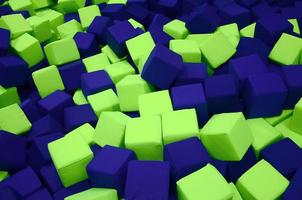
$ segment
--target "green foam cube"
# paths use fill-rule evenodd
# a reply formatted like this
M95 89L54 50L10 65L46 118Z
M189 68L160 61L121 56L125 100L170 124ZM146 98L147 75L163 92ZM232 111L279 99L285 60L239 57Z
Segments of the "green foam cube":
M289 123L289 127L292 131L302 134L302 127L301 123L302 117L302 97L295 106L294 109L293 114Z
M65 11L63 12L70 13L77 12L78 9L84 7L86 2L86 0L58 0L58 2L57 2L60 7Z
M53 66L46 67L36 71L32 73L32 76L35 84L41 97L43 98L47 96L57 90L64 90L64 85L59 72L56 66L55 65L51 65Z
M5 88L0 85L0 108L1 108L17 103L15 104L19 104L21 103L19 95L16 87L6 88Z
M200 63L201 61L201 53L200 49L198 45L199 44L194 41L190 40L170 40L169 47L172 51L178 54L182 57L183 61L189 63Z
M33 4L33 7L35 10L48 7L52 5L54 5L55 1L51 0L31 0Z
M118 111L119 109L119 100L117 96L112 89L109 89L92 95L89 95L87 98L88 101L92 107L96 115L99 117L102 112L107 111Z
M190 34L184 39L194 41L198 43L200 45L206 41L211 37L212 33L207 33L209 34Z
M116 88L120 104L120 107L121 111L126 112L137 111L139 110L138 99L139 96L145 94L152 92L153 90L152 86L149 85L146 81L142 79L140 75L127 75L127 76L117 83Z
M138 28L143 29L141 30L145 31L145 29L143 25L137 21L132 18L131 17L128 21L135 29Z
M61 181L65 187L68 187L82 181L87 179L88 177L86 170L86 167L93 157L93 154L88 144L84 141L82 137L78 135L74 137L64 137L54 141L48 144L48 149L51 157L59 176Z
M139 101L138 99L139 105L139 110L140 116L160 115L163 113L169 112L173 111L173 108L169 93L169 91L167 90L162 90L164 91L160 91L146 94L139 96Z
M108 200L118 200L118 197L117 192L115 189L103 188L92 188L87 190L86 190L72 195L65 198L64 200L101 200L101 199Z
M93 143L93 138L95 133L95 129L88 123L86 123L71 131L64 136L67 137L81 136L84 142L85 141L88 145L92 145Z
M106 146L104 145L109 145L117 147L124 147L124 142L125 132L127 121L131 118L121 112L102 112L99 118L98 122L96 126L94 138L93 139L95 143L102 147Z
M92 72L101 70L105 69L106 66L110 65L110 63L107 56L103 53L100 53L83 59L83 62L85 66L87 72Z
M199 131L197 118L195 109L183 109L185 110L181 110L165 113L162 114L162 123L163 141L165 145L171 143L183 140L188 138L197 136L199 135Z
M96 16L101 16L101 13L99 7L96 5L92 5L90 6L85 7L78 9L78 11L79 15L82 26L85 29L89 27L89 26L92 22Z
M277 116L270 117L264 118L267 122L273 126L275 126L291 116L293 112L293 110L287 109L288 110L283 110L281 114Z
M35 10L34 10L32 1L30 0L9 0L8 3L8 4L12 9L14 11L24 11L24 10L29 12L30 15L34 15L35 14Z
M30 122L23 111L18 104L13 104L6 107L0 109L0 129L5 131L10 132L17 135L20 135L25 133L31 129L31 124Z
M239 26L235 23L231 23L233 24L228 24L218 27L216 31L219 32L223 33L228 39L232 45L236 48L238 46L240 39L240 33L238 27Z
M253 23L241 29L240 32L241 37L245 37L254 38L256 23Z
M189 32L185 25L185 22L181 21L177 19L174 20L168 23L163 26L163 31L175 39L185 39L189 33Z
M228 60L236 53L236 49L233 45L223 33L218 31L211 35L209 39L200 45L201 51L206 61L211 67L215 69L226 62Z
M224 178L215 167L208 163L206 166L196 171L181 179L176 183L177 187L177 191L179 200L193 200L204 199L211 200L227 200L232 198L233 192L231 188L227 182Z
M105 45L107 46L102 47L101 52L105 54L108 58L111 64L112 62L112 64L120 61L121 61L121 60L109 46L110 45Z
M58 26L57 29L58 35L59 33L60 38L73 38L76 33L79 32L83 32L82 27L80 23L74 19Z
M270 164L266 160L261 160L246 172L237 180L236 185L243 199L247 200L264 199L268 200L269 199L280 199L282 194L283 194L290 182L284 177Z
M25 33L29 33L32 32L32 29L30 25L21 14L13 14L9 15L5 15L1 17L0 26L2 28L4 28L10 30L11 36L12 40L13 39Z
M295 65L299 64L300 60L299 61L302 47L302 39L285 33L283 33L277 42L274 46L269 55L270 60L282 65Z
M56 27L64 23L64 15L61 13L57 11L50 9L44 9L37 11L36 14L44 19L49 20L51 28L54 29L56 29Z
M8 177L9 177L9 175L7 171L0 171L0 183L2 181Z
M105 67L105 71L108 73L112 80L114 84L116 84L122 79L128 75L135 74L135 69L131 66L127 60L125 60L120 62L119 62L109 65Z
M44 48L45 53L50 65L61 65L80 59L80 55L76 44L74 40L71 38L66 38L68 39L64 39L60 40L47 44ZM68 48L68 52L67 50Z
M44 56L44 54L39 42L36 38L32 36L27 33L25 33L19 37L13 40L12 40L10 44L13 50L17 54L26 61L30 68L34 66L43 60Z
M229 183L229 185L231 188L233 192L232 200L243 200L239 192L234 184L235 183Z
M302 148L302 135L299 133L293 131L289 128L289 124L291 120L291 118L288 118L286 119L277 125L275 126L277 130L279 130L284 138L289 138L294 142L301 148Z
M76 90L73 96L73 100L76 105L81 105L88 104L88 102L81 89L77 89L79 90Z
M148 116L146 117L134 118L130 118L127 123L126 127L125 138L125 147L134 151L139 160L162 160L163 158L162 130L161 124L161 120L160 116Z
M220 160L231 161L237 161L241 160L244 155L247 151L253 141L253 137L250 129L246 120L244 116L240 111L236 113L227 113L217 114L212 117L200 131L201 135L201 139L203 143L207 149L210 155L215 158Z
M288 20L293 26L293 32L300 35L300 30L299 23L297 19L288 19Z
M28 23L29 23L33 30L32 34L40 43L44 42L52 37L52 34L49 20L47 20L41 17L37 16L33 16L26 19Z
M127 42L126 40L126 46L131 57L135 65L138 65L139 61L139 60L143 55L148 57L155 46L155 43L150 33L151 32L146 32L128 40Z

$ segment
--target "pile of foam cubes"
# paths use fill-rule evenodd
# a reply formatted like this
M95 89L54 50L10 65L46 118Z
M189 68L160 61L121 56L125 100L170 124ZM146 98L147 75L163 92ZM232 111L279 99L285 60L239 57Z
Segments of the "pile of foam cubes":
M302 5L302 1L298 0L6 0L0 0L0 200L231 200L302 200Z

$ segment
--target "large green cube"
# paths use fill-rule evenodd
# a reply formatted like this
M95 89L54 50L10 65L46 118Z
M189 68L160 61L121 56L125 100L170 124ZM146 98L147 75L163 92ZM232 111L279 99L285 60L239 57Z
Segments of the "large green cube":
M10 30L11 36L12 40L13 39L25 33L29 33L32 32L32 29L30 25L21 14L13 14L9 15L5 15L1 17L0 22L0 27L3 28Z

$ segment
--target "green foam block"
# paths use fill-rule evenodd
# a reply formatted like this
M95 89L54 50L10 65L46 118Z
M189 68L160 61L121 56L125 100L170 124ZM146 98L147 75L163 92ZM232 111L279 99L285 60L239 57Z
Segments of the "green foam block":
M58 6L59 6L65 11L63 12L70 13L77 12L78 9L84 7L86 2L86 0L58 0Z
M291 118L289 118L285 120L280 123L276 126L274 127L280 131L284 138L289 138L299 146L300 146L301 149L302 147L302 136L301 132L299 133L293 131L289 128L289 124L291 120Z
M143 25L137 21L132 18L131 17L128 21L135 29L138 28L143 29L141 30L145 31L145 29Z
M2 181L8 177L9 177L9 175L7 171L0 171L0 183Z
M115 53L109 46L110 45L105 45L107 46L102 47L101 52L105 54L108 58L111 64L112 62L112 64L120 61L121 61L121 57L120 59Z
M108 73L112 80L114 84L116 84L121 80L128 75L135 74L135 69L131 66L127 60L125 60L120 62L119 62L109 65L105 67L105 71Z
M212 33L208 33L210 34L189 34L186 38L186 40L189 40L194 41L198 43L200 45L206 41L211 37Z
M183 61L183 62L192 63L200 63L202 57L200 49L197 42L196 42L192 40L187 40L170 40L169 47L172 51L178 54L182 57Z
M61 13L57 11L50 9L42 9L38 11L37 10L36 14L44 19L49 20L51 28L54 29L56 29L56 27L64 23L64 15Z
M85 66L87 72L92 72L102 70L104 70L106 66L110 65L108 58L105 53L100 53L83 59L83 62Z
M14 104L19 104L21 103L19 95L16 87L6 88L5 88L0 85L0 108L1 108Z
M77 89L79 90L76 90L73 96L73 100L76 105L81 105L88 104L88 102L81 89Z
M74 137L81 136L84 141L89 145L93 145L93 138L95 133L95 129L88 123L85 123L72 131L66 134L65 137Z
M32 32L32 29L30 25L21 14L12 14L10 15L5 15L0 18L0 27L3 28L10 30L12 40L13 39L25 33L29 33Z
M52 37L52 34L49 20L46 19L38 16L33 16L26 19L28 23L29 23L33 30L32 35L41 43L46 41Z
M88 28L91 23L92 23L93 19L97 16L101 16L101 13L99 7L96 5L93 5L85 7L78 9L78 11L79 15L82 26L84 29Z
M233 192L233 195L232 200L243 200L239 192L234 184L235 183L229 183L229 185L231 188Z
M48 6L54 5L55 1L51 0L31 0L33 4L33 8L36 10L43 8L50 7Z
M34 15L35 13L32 1L30 0L9 0L8 3L10 7L11 7L13 11L24 11L24 10L29 12L30 15Z
M256 23L253 23L249 25L240 30L240 33L241 37L245 37L254 38Z
M300 35L300 30L299 23L297 19L288 19L288 20L293 26L293 32Z
M293 114L289 123L289 127L292 131L302 134L302 123L301 125L302 117L302 97L296 105L295 105L294 109Z
M82 27L80 23L74 19L58 26L57 29L58 35L59 33L60 38L73 38L76 33L79 32L83 32Z
M175 39L185 39L187 36L189 32L186 27L184 22L177 19L176 19L172 21L163 26L163 31Z
M115 189L103 188L92 188L87 190L86 190L72 195L65 198L64 200L101 200L101 199L108 200L118 200L118 197L117 192Z
M275 126L291 116L293 112L293 110L283 110L281 114L280 115L266 118L264 118L267 122L273 126Z
M240 31L239 33L238 25L235 23L231 23L233 24L228 24L218 27L216 31L219 32L223 33L228 39L231 44L236 48L238 46L240 39Z

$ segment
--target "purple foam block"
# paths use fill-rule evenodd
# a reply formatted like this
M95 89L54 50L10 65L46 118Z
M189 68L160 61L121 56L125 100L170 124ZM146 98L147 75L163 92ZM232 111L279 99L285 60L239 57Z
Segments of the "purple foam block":
M132 118L136 118L140 117L140 116L139 112L125 112L123 113Z
M41 180L44 186L52 193L54 193L62 189L63 187L62 183L61 182L58 174L54 165L50 164L49 165L45 165L45 166L41 168L39 174L40 174Z
M20 200L20 197L9 187L0 187L0 199L7 200Z
M68 13L64 15L64 21L67 22L72 21L70 20L75 20L79 22L80 24L80 18L78 12L74 13Z
M98 16L94 18L94 19L90 25L87 30L88 33L91 33L95 35L99 43L104 44L106 40L106 33L107 27L111 26L112 22L112 20L108 17L102 16Z
M153 39L156 44L161 44L167 46L168 46L170 40L173 39L173 38L163 31L163 26L172 20L169 19L169 18L163 15L159 14L155 14L153 17L153 18L148 30L151 34Z
M1 37L0 46L0 55L2 55L8 53L9 49L10 39L10 32L9 30L0 28L0 39Z
M70 107L64 109L64 123L66 131L70 131L86 123L90 123L93 126L95 126L98 119L90 105L91 104L87 104L83 105Z
M205 148L197 137L193 137L188 139L181 141L165 145L164 150L164 160L169 162L171 166L171 174L174 181L178 180L201 168L210 162L210 158Z
M125 5L123 4L106 4L106 6L103 6L105 7L101 9L101 12L103 16L110 17L111 19L118 20L123 20L127 19L127 17L125 13Z
M87 96L109 89L111 89L115 90L115 87L113 82L107 72L103 70L99 70L101 71L98 71L87 73L82 74L81 79L81 87L84 95Z
M166 47L165 47L161 45L157 45L153 50L144 66L141 77L150 83L161 89L168 89L173 83L178 75L182 70L183 66L182 64L182 60L181 56L173 52Z
M183 1L177 0L159 0L157 7L158 7L158 10L168 16L175 16L181 13L182 7L181 8L182 4Z
M246 56L254 54L260 55L262 59L267 60L268 57L271 50L269 46L268 46L261 40L257 38L254 38L242 37L237 47L237 51L235 55L237 58Z
M300 200L302 195L302 168L299 168L292 178L289 185L284 193L282 197L282 200Z
M126 183L125 194L125 199L151 199L164 200L168 199L169 193L170 166L168 162L154 161L131 161L128 165L127 179Z
M47 190L46 188L43 188L39 190L30 195L25 199L28 200L43 200L41 199L46 200L53 200L52 196L50 194Z
M192 84L188 85L173 87L171 89L171 97L173 104L173 108L176 110L191 108L195 108L197 115L199 124L201 125L205 124L208 119L208 107L204 92L203 85L200 83L195 83L197 84Z
M81 84L81 76L85 71L85 67L82 61L80 60L79 60L59 67L59 71L64 84L66 90L68 91L72 91L77 89L80 88Z
M300 147L290 139L286 138L265 148L265 149L261 151L260 156L262 158L269 162L272 165L282 174L289 179L293 176L297 169L302 166L302 151Z
M243 100L245 108L244 112L248 118L265 117L269 117L273 116L280 115L285 104L286 99L287 95L287 89L283 81L278 74L272 73L267 73L265 74L260 74L251 76L247 79L245 84L243 96Z
M7 87L19 86L25 84L26 81L30 73L30 71L28 67L28 64L21 58L16 55L11 54L7 54L7 55L0 56L0 85ZM1 34L0 37L1 39Z
M267 15L271 15L276 14L275 10L271 7L267 1L259 1L259 2L252 6L251 11L254 16L259 19Z
M27 117L30 121L32 123L36 121L42 117L40 108L39 108L34 100L30 98L28 98L23 101L20 106L23 111L26 115Z
M85 58L96 54L100 52L100 48L97 42L95 35L91 33L78 32L73 38L76 43L77 46L81 56L81 58Z
M224 161L220 160L212 159L210 163L225 177L226 177L227 173L227 163Z
M256 4L259 0L236 0L237 3L241 5L246 7L250 7Z
M137 21L145 25L148 25L150 23L149 20L149 10L141 6L137 5L128 5L125 10L129 18L132 18Z
M127 3L127 5L131 6L132 5L139 5L144 7L148 7L148 0L128 0Z
M204 63L183 63L183 69L177 77L174 83L174 85L182 85L198 83L202 83L207 76L207 65Z
M102 147L98 146L100 145L94 144L90 147L92 152L93 152L94 156L98 154L102 149Z
M150 31L151 34L153 39L154 39L155 44L158 45L162 45L167 46L169 45L169 41L173 39L173 38L166 33L162 30L154 30Z
M26 140L22 136L18 136L14 134L4 131L0 131L0 170L14 172L21 169L25 166L26 162L26 157L25 159L26 153Z
M213 2L212 2L214 6L219 7L217 8L221 7L224 7L232 3L234 3L234 0L213 0Z
M205 92L208 103L209 115L211 116L214 114L229 112L236 112L240 111L241 107L241 104L239 98L239 94L237 86L235 80L232 75L221 75L215 76L208 78L204 81Z
M0 6L0 17L4 15L7 15L11 13L12 11L13 10L9 7L11 6L5 5L4 6Z
M124 189L126 177L127 169L129 161L137 159L133 151L129 150L123 149L110 146L106 145L99 153L97 153L93 160L88 164L87 168L87 172L90 180L95 187L108 188L113 188L117 190L120 197L124 196Z

